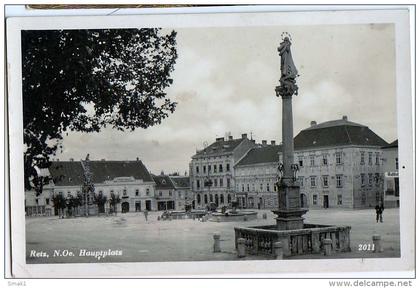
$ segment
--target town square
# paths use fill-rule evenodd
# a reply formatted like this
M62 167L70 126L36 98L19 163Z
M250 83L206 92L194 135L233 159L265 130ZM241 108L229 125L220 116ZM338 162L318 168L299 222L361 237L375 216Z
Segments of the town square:
M147 222L142 213L137 212L111 217L83 217L64 219L53 217L40 218L34 217L27 220L26 231L28 245L26 253L28 263L78 263L101 262L149 262L172 261L219 261L270 260L274 258L263 256L251 255L241 258L237 256L234 243L234 226L251 226L273 224L275 215L269 210L259 210L257 219L245 222L216 222L210 221L202 222L197 219L181 219L169 221L157 221L160 212L150 212ZM385 209L384 223L376 223L375 214L373 210L364 210L354 215L354 211L349 209L344 210L332 209L326 211L322 209L311 210L305 215L306 222L313 223L343 225L352 225L351 235L352 251L340 254L335 253L331 256L315 255L304 255L310 259L345 258L399 257L400 241L399 220L399 212L397 208ZM372 244L372 237L375 233L383 236L383 251L379 253L360 249L359 245ZM122 255L110 256L99 259L92 256L79 256L82 249L95 252L99 251L118 250L122 251ZM216 233L220 234L220 244L221 252L213 252L214 240L212 236ZM43 251L49 254L50 258L42 257L29 257L32 251ZM76 256L62 256L64 248L72 251ZM53 258L54 250L61 250L61 254ZM304 256L294 256L289 259L298 259ZM267 219L262 218L263 213L267 213ZM352 220L348 221L349 216Z
M27 264L50 263L140 262L183 261L329 259L334 258L380 258L400 256L400 200L398 142L393 113L395 106L394 81L389 81L386 99L381 102L386 113L377 114L377 100L370 100L367 114L362 113L367 98L357 89L366 84L374 99L384 98L382 81L391 75L392 63L380 76L367 69L374 83L368 82L340 55L331 54L331 68L322 61L313 61L329 47L302 27L290 28L290 33L278 27L256 29L236 28L216 28L202 31L183 29L128 29L28 31L23 32L25 119L25 192L26 258ZM370 43L384 59L392 58L392 46L375 43L371 35L380 36L383 43L393 43L392 26L378 23L378 26L344 26L343 30ZM59 74L32 73L41 51L71 53L74 68L87 67L85 79L75 77L68 63L52 63L41 67ZM371 50L362 45L349 45L356 63L366 60ZM223 76L213 68L216 64L228 71L235 61L246 66L246 71ZM341 33L330 27L313 27L316 34L340 37ZM211 107L213 93L224 95L226 101ZM204 40L225 41L210 49L202 45ZM306 40L313 44L323 45L323 49L305 50ZM253 70L260 65L267 77L256 77ZM47 81L55 83L47 94L40 87ZM198 61L195 67L197 75L189 75L191 61ZM253 84L234 85L240 82L243 74ZM238 32L244 33L237 43L229 42ZM247 42L253 37L260 39L257 48ZM68 103L57 102L56 93L61 93ZM199 85L189 82L190 76L201 80ZM256 53L255 60L246 53ZM74 80L71 84L61 74Z

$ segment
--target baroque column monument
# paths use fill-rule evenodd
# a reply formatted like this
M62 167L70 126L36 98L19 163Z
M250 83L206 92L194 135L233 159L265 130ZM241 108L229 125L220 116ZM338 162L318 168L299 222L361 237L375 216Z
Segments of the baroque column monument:
M269 255L275 259L305 254L318 254L321 258L322 252L326 254L350 251L350 226L341 226L310 223L304 223L303 215L309 210L301 207L300 194L300 188L296 181L296 174L298 170L298 165L294 164L294 147L292 102L293 96L297 95L298 89L296 79L299 75L292 58L290 37L284 37L278 51L281 58L281 72L280 85L275 88L277 97L282 97L282 161L279 165L280 176L276 184L278 196L278 208L272 211L276 216L276 224L247 227L235 227L235 246L238 252L238 257L243 257L244 254Z
M298 165L294 164L293 120L292 101L293 95L297 95L298 89L296 82L296 77L299 77L298 72L294 64L291 52L291 42L289 37L285 37L278 49L279 54L281 58L281 72L280 85L275 88L277 97L281 96L282 100L282 151L283 163L278 165L281 176L277 183L278 199L278 209L272 211L277 215L277 230L290 230L303 228L303 220L302 215L308 211L301 207L300 194L300 188L296 183L296 179L295 174L298 169Z

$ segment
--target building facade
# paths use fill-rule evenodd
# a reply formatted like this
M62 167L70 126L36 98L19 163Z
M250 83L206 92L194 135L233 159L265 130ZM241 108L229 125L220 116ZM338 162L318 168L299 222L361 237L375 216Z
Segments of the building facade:
M191 190L190 181L190 177L188 176L170 176L170 178L174 187L175 191L175 206L177 211L184 211L190 209L195 209L193 201L193 195Z
M173 183L168 175L152 175L155 182L155 197L157 205L157 210L160 211L173 210L177 210L176 203L176 194L175 187Z
M94 195L89 194L85 207L89 207L89 214L106 213L110 212L111 208L110 198L112 194L119 196L120 201L114 205L117 212L131 212L147 210L157 210L157 204L154 196L155 192L155 183L152 177L144 165L140 160L132 161L103 161L90 161L90 167L96 195L102 194L108 200L102 205L98 205L94 203ZM84 172L80 161L54 161L50 166L47 173L51 180L49 184L45 186L41 195L37 196L31 191L27 191L25 195L25 204L28 215L58 215L57 207L54 207L54 196L61 194L65 199L70 196L75 197L82 192L83 179ZM38 207L32 208L37 205Z
M399 182L399 176L398 146L398 139L387 145L382 147L383 153L383 172L384 186L383 193L384 191L383 200L385 208L398 207L400 203L399 200L400 195Z
M388 144L365 125L350 122L345 115L342 119L318 124L312 120L310 127L301 131L294 139L295 152L294 157L299 169L296 173L296 182L301 188L301 203L302 207L321 208L337 207L342 208L365 208L372 207L381 202L383 192L383 151L382 147ZM277 204L277 194L275 184L279 176L278 163L282 163L281 146L268 145L264 140L263 144L250 150L235 167L236 187L237 196L242 198L242 206L249 208L275 208Z
M279 175L279 153L281 153L281 146L272 141L271 145L267 145L267 142L263 140L261 145L253 148L235 165L236 193L239 203L239 207L243 208L266 209L275 209L278 205L277 188L275 184L277 182Z
M234 139L230 135L226 140L224 137L216 138L216 141L202 150L197 152L192 158L190 165L191 186L194 197L194 205L196 209L202 209L214 205L217 207L228 206L235 196L235 183L234 166L251 148L256 146L255 141L248 139L247 134L242 134L241 139Z
M297 174L297 181L301 188L301 196L302 202L307 202L310 207L323 207L364 208L373 207L381 201L382 190L381 186L382 156L382 151L381 147L387 144L384 140L366 126L349 121L344 115L342 119L317 124L313 120L310 127L301 131L294 139L295 147L295 161L299 167Z

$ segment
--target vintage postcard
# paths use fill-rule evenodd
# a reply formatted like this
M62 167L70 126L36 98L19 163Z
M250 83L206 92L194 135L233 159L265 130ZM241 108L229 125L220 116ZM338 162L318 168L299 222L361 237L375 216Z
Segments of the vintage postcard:
M7 29L10 168L11 274L15 277L223 277L281 277L309 273L360 273L386 271L392 276L414 271L414 204L411 48L408 8L386 10L222 13L112 16L8 18Z

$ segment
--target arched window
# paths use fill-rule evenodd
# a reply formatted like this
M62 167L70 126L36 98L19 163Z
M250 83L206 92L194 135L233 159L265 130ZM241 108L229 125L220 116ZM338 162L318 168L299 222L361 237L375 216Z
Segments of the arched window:
M224 204L224 195L222 194L220 194L220 203L223 204Z
M213 194L210 194L210 202L213 202Z
M228 199L228 203L231 203L231 195L229 193L227 199Z
M204 196L204 204L207 204L208 202L208 197L206 193Z
M201 204L201 195L199 194L197 194L197 203L200 204Z

